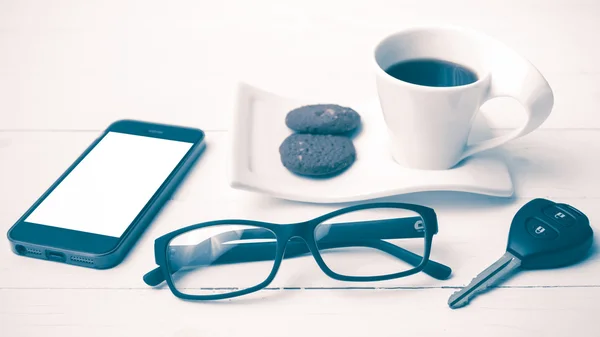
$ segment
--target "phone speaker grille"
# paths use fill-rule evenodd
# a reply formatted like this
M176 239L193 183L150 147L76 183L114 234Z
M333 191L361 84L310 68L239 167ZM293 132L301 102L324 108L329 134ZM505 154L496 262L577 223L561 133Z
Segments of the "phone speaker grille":
M72 261L78 263L93 265L94 264L94 260L93 259L79 256L71 256L70 259Z
M42 255L42 251L40 250L28 247L25 248L27 254L38 255Z

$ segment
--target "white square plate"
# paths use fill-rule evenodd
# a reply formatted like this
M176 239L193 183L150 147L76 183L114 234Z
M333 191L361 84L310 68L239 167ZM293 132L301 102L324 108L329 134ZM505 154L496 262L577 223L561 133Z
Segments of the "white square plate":
M349 105L362 116L362 129L353 140L357 154L356 160L350 168L335 177L324 179L317 179L295 175L282 166L278 149L283 140L293 132L284 124L287 112L302 105L324 103L345 104L341 102L298 100L284 97L241 83L238 89L237 105L234 114L231 187L252 191L283 199L317 203L332 203L358 201L415 192L432 191L457 191L505 197L513 195L513 186L509 172L499 151L484 152L467 159L452 169L436 171L403 168L394 162L388 148L388 134L377 101L364 107ZM489 138L492 134L483 117L478 117L470 137L471 141Z

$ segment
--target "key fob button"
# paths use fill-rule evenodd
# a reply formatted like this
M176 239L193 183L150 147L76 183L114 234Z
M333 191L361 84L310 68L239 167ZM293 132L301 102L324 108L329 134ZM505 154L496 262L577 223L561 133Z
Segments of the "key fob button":
M555 206L551 206L549 207L548 207L543 210L544 214L563 226L570 226L574 225L576 221L574 217L567 212Z
M547 224L537 219L533 218L526 222L527 230L529 234L536 238L550 240L554 239L558 237L558 232Z

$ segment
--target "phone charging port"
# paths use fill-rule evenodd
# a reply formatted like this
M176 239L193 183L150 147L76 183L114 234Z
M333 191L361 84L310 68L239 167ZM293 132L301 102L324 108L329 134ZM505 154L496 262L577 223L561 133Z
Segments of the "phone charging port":
M47 251L46 255L49 261L50 260L60 262L65 262L66 260L65 254L58 252Z

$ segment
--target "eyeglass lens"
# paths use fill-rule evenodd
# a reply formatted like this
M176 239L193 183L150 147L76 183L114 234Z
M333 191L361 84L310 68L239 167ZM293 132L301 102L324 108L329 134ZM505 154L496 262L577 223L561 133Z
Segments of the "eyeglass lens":
M277 246L276 235L271 231L265 228L242 225L220 225L201 228L186 232L172 239L169 243L167 249L168 266L173 284L178 291L187 295L206 295L225 294L238 291L256 286L266 280L273 269Z
M396 208L373 208L345 213L329 219L318 225L315 229L315 240L321 256L328 268L335 273L346 276L371 277L381 276L403 272L413 269L421 263L425 251L424 226L422 217L414 211Z

